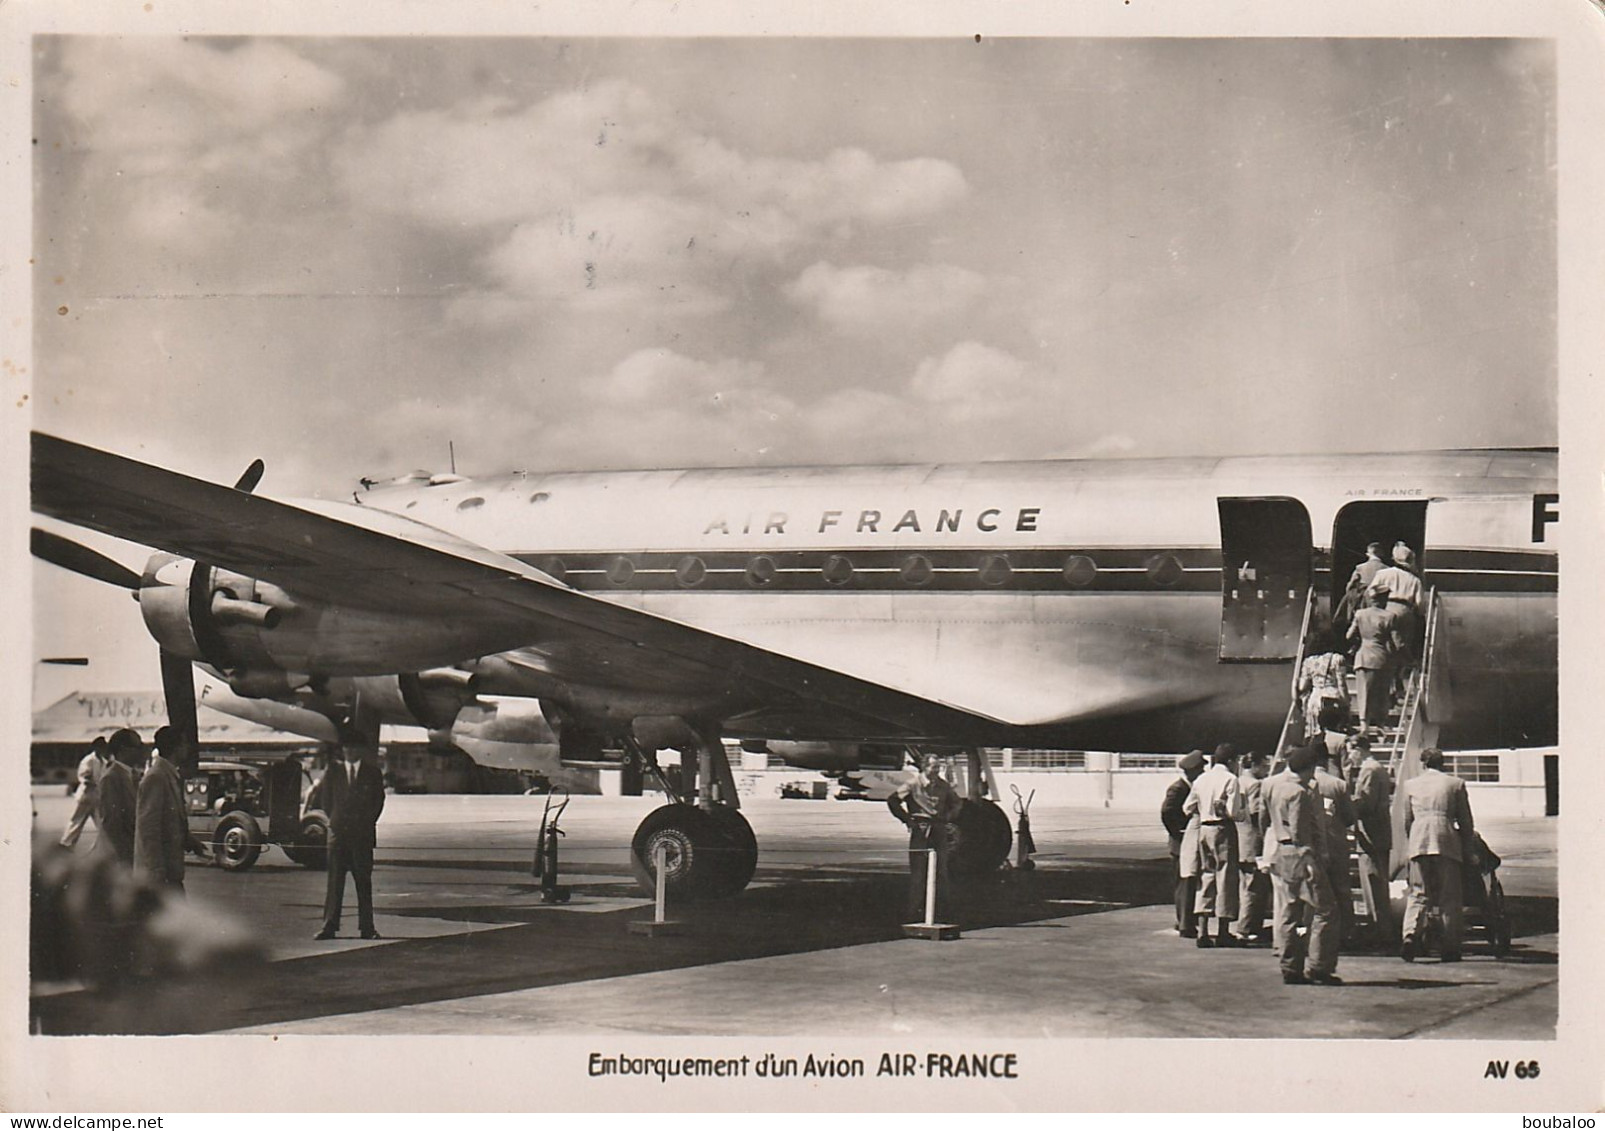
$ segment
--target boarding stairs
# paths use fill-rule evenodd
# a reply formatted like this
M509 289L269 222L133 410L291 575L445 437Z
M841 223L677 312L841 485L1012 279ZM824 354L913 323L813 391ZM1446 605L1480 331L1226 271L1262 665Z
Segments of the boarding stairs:
M1408 862L1402 784L1420 771L1420 752L1438 742L1438 722L1449 714L1447 667L1443 654L1447 638L1444 628L1441 598L1435 586L1427 589L1424 630L1419 634L1421 646L1416 668L1396 701L1391 703L1383 726L1369 730L1372 754L1387 765L1392 785L1393 852L1389 868L1390 876L1401 875ZM1274 767L1279 769L1289 751L1314 737L1305 734L1305 706L1299 687L1310 623L1316 611L1313 590L1306 607L1300 648L1294 660L1289 710L1278 742ZM1352 829L1349 833L1349 900L1353 925L1371 928L1376 923L1360 878L1358 846ZM1356 675L1351 671L1346 675L1349 710L1347 729L1354 734L1360 730Z

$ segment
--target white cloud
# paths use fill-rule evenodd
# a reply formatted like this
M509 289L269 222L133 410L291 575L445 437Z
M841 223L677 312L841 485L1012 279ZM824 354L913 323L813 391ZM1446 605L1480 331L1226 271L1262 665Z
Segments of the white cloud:
M504 295L611 310L650 301L678 306L681 313L710 313L724 308L723 295L744 284L747 272L777 265L816 241L842 236L858 224L901 224L933 215L965 196L969 188L957 167L935 159L882 161L861 149L840 149L810 160L740 153L628 82L610 80L520 107L503 100L482 100L443 110L401 113L354 139L340 166L352 197L442 231L478 233L491 243L481 261L495 287Z
M926 358L919 363L910 383L910 390L920 399L937 404L992 410L1002 403L1009 402L1036 391L1041 379L1031 372L1025 363L1007 352L973 341L965 341L956 345L940 358Z
M987 281L981 274L951 265L920 265L901 272L875 266L837 267L827 262L813 263L784 289L790 299L813 310L822 321L838 330L865 335L942 323L962 314L985 293Z

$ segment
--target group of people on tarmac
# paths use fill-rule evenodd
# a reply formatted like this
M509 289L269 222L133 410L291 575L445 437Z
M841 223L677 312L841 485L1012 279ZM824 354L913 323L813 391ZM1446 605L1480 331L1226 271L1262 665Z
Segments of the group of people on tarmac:
M1388 769L1374 755L1364 732L1349 736L1339 756L1324 740L1293 749L1275 768L1265 753L1239 754L1231 743L1220 744L1211 755L1196 749L1179 759L1180 776L1169 786L1160 810L1175 867L1176 931L1202 949L1271 944L1286 984L1341 985L1336 970L1340 949L1390 944L1395 936L1388 884L1391 873L1393 784ZM1426 952L1429 924L1441 923L1441 959L1447 963L1460 960L1463 926L1462 865L1474 858L1475 833L1465 782L1443 771L1443 752L1432 747L1421 754L1422 771L1404 784L1409 886L1400 956L1409 962ZM1359 887L1371 929L1363 939L1356 927L1350 884L1350 835L1357 846Z
M198 759L195 743L182 729L166 725L155 732L154 749L148 752L138 732L125 727L108 736L97 736L78 765L73 809L58 844L73 850L91 816L101 832L95 848L134 872L141 880L182 893L185 851L189 846L188 818L182 782Z
M1342 728L1332 724L1339 720L1346 724L1350 708L1347 678L1351 663L1356 679L1356 707L1363 729L1383 727L1391 703L1407 684L1416 664L1423 621L1425 595L1414 551L1403 542L1395 542L1388 561L1383 560L1381 543L1369 543L1365 559L1354 568L1332 619L1330 630L1318 625L1307 642L1306 657L1299 675L1299 689L1304 698L1305 727L1308 734Z

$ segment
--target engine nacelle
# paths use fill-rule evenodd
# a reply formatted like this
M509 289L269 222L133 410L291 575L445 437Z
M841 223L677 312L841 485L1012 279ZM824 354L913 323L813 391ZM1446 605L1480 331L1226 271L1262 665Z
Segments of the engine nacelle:
M770 740L762 744L768 752L779 757L788 765L805 769L836 772L870 768L892 770L900 769L904 762L904 750L901 746L879 744L821 741Z
M165 651L209 665L220 672L270 672L307 673L315 677L379 675L388 672L429 670L471 656L494 652L510 646L506 621L437 617L383 608L377 600L372 607L330 604L287 593L277 585L170 554L157 554L149 560L137 595L148 630Z

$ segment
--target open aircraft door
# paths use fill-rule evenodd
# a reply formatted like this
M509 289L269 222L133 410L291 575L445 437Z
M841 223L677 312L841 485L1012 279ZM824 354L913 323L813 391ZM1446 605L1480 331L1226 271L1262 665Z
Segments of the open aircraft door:
M1219 653L1221 661L1287 661L1297 656L1304 613L1311 585L1313 554L1310 517L1300 501L1284 497L1263 498L1218 498L1222 554L1222 610Z

